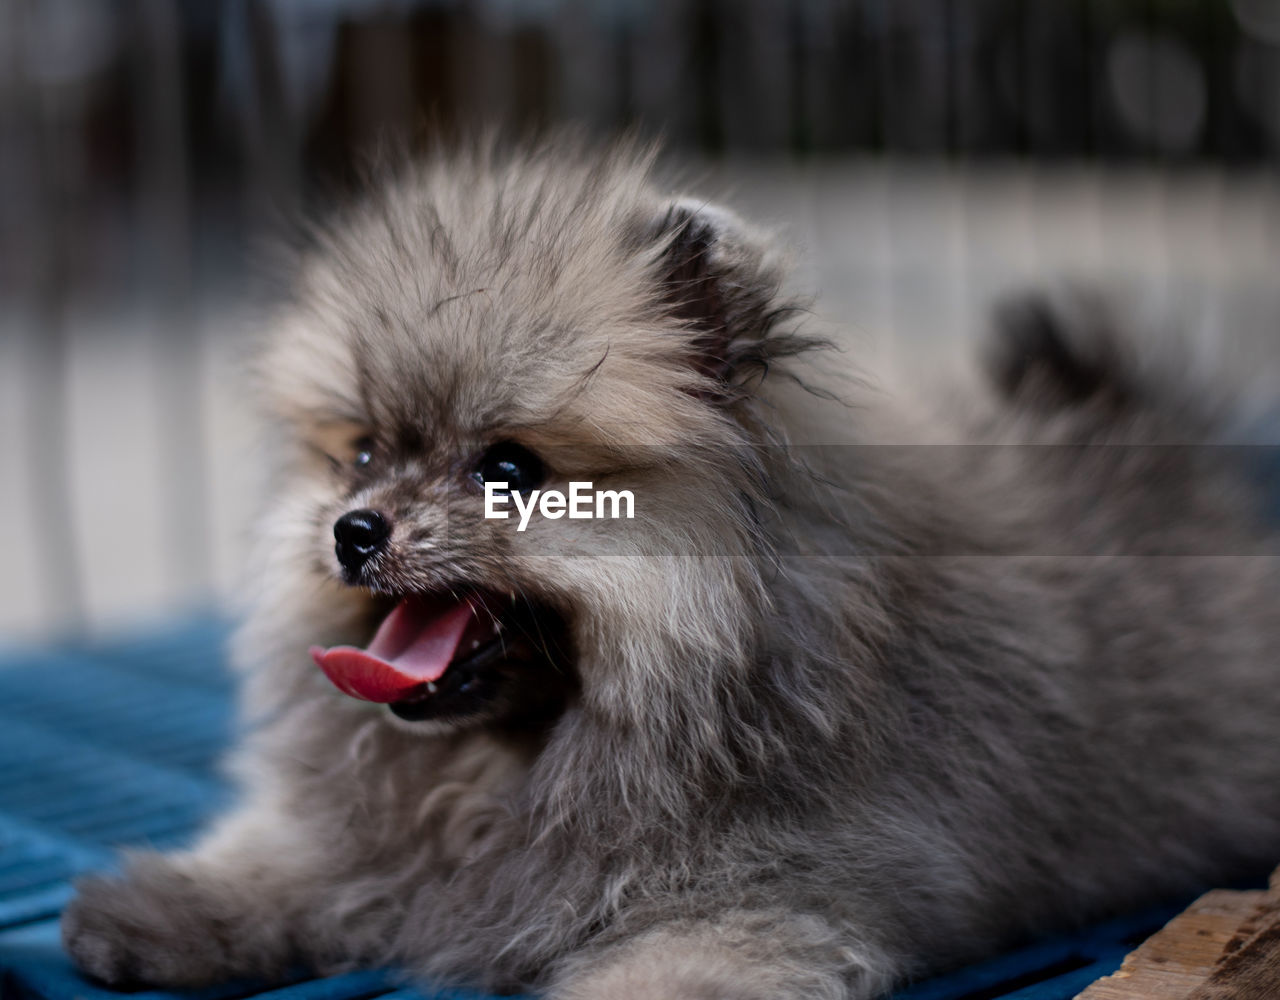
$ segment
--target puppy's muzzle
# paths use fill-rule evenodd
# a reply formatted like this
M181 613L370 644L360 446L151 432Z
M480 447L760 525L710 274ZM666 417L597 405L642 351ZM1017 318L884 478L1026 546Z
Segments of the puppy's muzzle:
M345 514L334 523L335 555L348 576L356 575L369 559L385 548L391 533L391 525L383 515L372 509L358 509Z

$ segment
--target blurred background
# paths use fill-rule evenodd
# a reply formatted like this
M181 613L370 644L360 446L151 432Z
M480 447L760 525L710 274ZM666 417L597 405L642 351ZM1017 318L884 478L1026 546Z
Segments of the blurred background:
M241 369L272 291L258 276L259 245L281 220L341 198L379 144L429 146L446 133L495 122L521 131L571 121L603 136L627 127L667 140L669 172L782 231L800 253L802 279L865 367L902 373L959 372L991 297L1028 282L1081 277L1124 289L1153 314L1264 371L1280 354L1280 0L244 0L0 0L0 526L0 640L99 630L223 605L235 592L258 495L262 456Z

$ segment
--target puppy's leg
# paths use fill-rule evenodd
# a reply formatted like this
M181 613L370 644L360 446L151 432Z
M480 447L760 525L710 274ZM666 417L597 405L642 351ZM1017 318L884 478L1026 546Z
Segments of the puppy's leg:
M91 877L77 883L78 895L62 916L62 937L67 952L83 972L112 986L195 987L238 976L275 977L284 972L298 955L294 931L302 914L314 903L320 883L328 875L317 852L298 840L298 825L278 818L274 821L259 809L229 816L204 842L191 851L166 855L147 851L131 856L119 877Z
M712 922L684 923L663 926L603 951L573 957L564 969L550 995L553 1000L859 1000L877 995L891 984L893 977L888 958L875 947L840 940L829 925L820 918L776 913L734 912Z

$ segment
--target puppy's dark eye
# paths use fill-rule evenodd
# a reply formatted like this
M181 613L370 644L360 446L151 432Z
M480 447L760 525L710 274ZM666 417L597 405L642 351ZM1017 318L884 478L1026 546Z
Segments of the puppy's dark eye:
M358 439L354 442L354 448L356 453L352 463L358 468L363 468L368 466L372 462L374 455L374 440L370 437L366 436Z
M508 492L527 493L539 487L545 479L545 468L540 458L533 452L517 443L508 441L495 444L481 458L472 476L473 480L482 486L486 483L506 483Z

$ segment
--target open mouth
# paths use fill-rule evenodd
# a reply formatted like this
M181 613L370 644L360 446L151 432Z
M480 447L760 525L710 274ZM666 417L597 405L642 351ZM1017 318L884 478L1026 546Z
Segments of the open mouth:
M484 590L470 590L460 593L413 594L399 598L366 646L311 647L312 658L338 690L358 699L385 704L403 720L482 720L526 722L546 717L562 702L572 687L563 619L550 609L517 596Z

